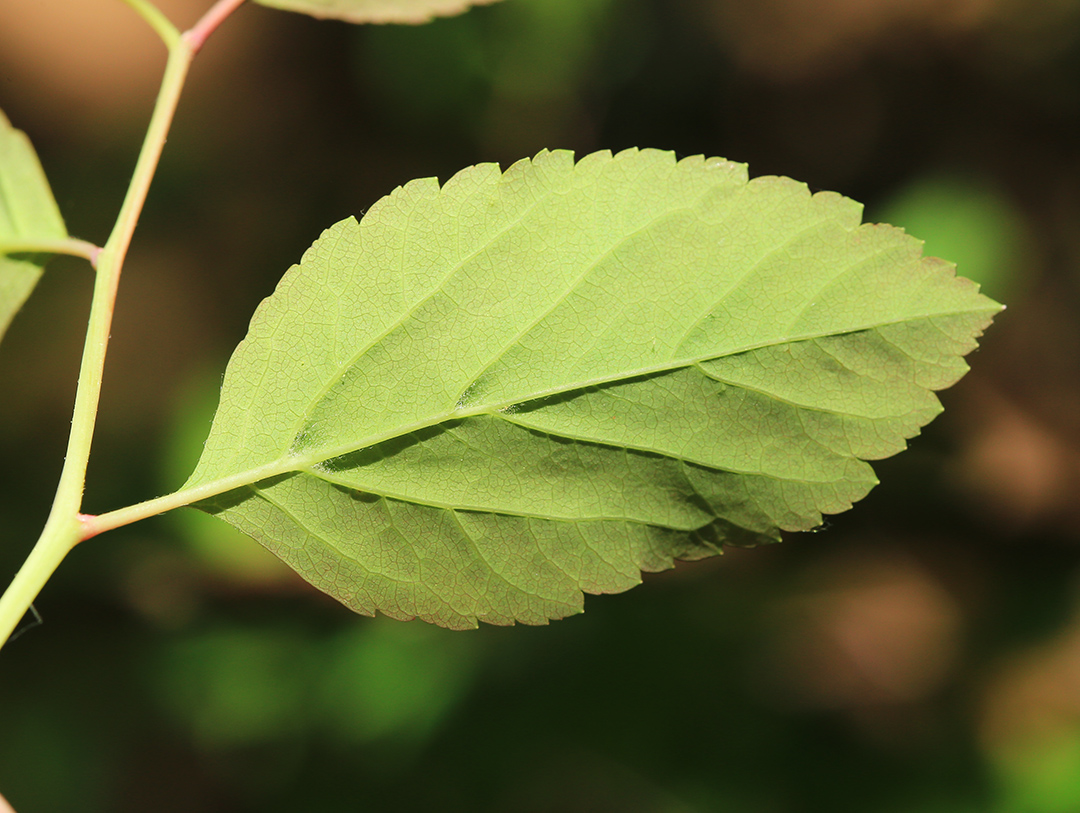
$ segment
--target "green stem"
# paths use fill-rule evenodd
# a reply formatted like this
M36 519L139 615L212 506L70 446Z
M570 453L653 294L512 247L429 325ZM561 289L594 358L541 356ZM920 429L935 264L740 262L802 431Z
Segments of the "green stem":
M117 288L123 263L166 138L193 53L179 37L170 52L162 84L144 143L130 185L113 230L98 259L98 267L66 458L52 511L71 516L77 514L81 503L87 465L99 401L105 355L109 338Z
M8 588L0 599L0 646L6 642L40 591L62 560L81 538L81 524L77 515L61 514L54 510L36 545Z
M90 242L73 238L58 240L0 240L0 254L6 254L27 253L62 254L86 258L96 267L97 259L102 249Z
M217 27L232 13L247 0L218 0L189 31L184 33L183 37L193 48L197 52Z
M173 41L158 97L129 188L111 235L98 256L97 271L66 456L49 519L31 554L0 601L0 645L7 639L37 594L64 557L86 534L79 514L99 401L105 356L109 338L117 288L124 260L163 148L194 51L179 35Z
M147 0L123 0L145 20L161 38L171 51L180 37L178 29L167 19L163 13Z
M62 248L96 259L97 272L67 452L49 519L32 552L0 600L0 647L4 644L59 563L76 544L98 532L87 525L91 518L80 513L87 466L100 396L103 371L117 289L122 267L168 133L191 61L207 37L243 0L219 0L189 33L183 35L147 0L124 0L152 26L168 46L169 56L158 97L128 191L111 235L100 253L76 241L62 241L47 248Z
M298 471L304 468L295 458L284 458L255 469L248 470L194 487L118 509L99 515L83 515L82 519L85 538L175 509L189 505L279 475Z
M149 0L124 0L161 35L170 52L151 120L130 184L111 235L102 250L83 241L72 240L5 245L8 251L32 250L75 254L90 259L97 271L66 457L50 515L34 549L0 600L0 648L4 644L57 566L75 545L109 527L117 526L80 513L87 467L100 397L104 364L118 285L123 264L166 140L190 64L208 36L245 0L219 0L192 29L182 35Z

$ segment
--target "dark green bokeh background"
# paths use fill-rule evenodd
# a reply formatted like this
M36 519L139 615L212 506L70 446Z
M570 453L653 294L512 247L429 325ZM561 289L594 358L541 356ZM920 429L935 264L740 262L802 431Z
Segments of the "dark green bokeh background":
M176 489L198 456L224 365L258 302L322 230L415 176L447 176L476 161L510 162L549 146L586 151L646 146L723 156L865 201L869 218L901 224L1009 305L971 360L975 371L942 397L947 411L902 455L877 466L882 486L823 532L655 575L629 594L588 599L586 614L542 628L485 628L469 634L354 616L284 571L256 545L190 510L118 530L76 549L35 603L44 620L0 652L0 790L20 813L292 810L695 813L910 812L1073 813L1080 809L1080 4L1074 0L766 0L507 0L427 27L361 29L252 6L226 22L197 61L122 281L85 509L97 513ZM0 106L35 142L73 235L104 242L134 160L163 55L148 32L108 21L134 16L114 0L9 0L0 13ZM83 263L57 259L0 350L0 575L14 574L42 526L62 459L91 280ZM161 5L187 26L210 2L176 0Z

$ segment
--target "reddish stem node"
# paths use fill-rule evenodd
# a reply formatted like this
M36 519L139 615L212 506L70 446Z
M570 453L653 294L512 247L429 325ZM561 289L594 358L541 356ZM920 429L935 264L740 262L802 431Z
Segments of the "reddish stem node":
M246 1L244 0L218 0L191 29L185 32L182 36L191 47L194 53L199 51L207 39L225 19L241 5Z

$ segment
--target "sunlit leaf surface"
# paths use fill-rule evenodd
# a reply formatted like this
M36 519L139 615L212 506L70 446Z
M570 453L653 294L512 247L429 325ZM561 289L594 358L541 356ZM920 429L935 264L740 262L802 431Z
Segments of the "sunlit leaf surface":
M675 159L668 152L632 150L589 155L576 164L570 152L543 153L502 173L496 165L471 166L440 187L434 178L414 181L375 204L360 223L350 218L327 230L259 308L226 373L221 404L201 460L187 485L218 493L199 505L255 537L313 583L356 610L467 628L479 621L540 623L581 610L583 592L616 592L637 584L641 572L716 553L722 545L776 540L781 530L808 530L865 495L877 481L867 461L892 455L941 409L932 391L953 384L967 369L962 358L1000 307L941 260L921 257L921 243L890 226L860 225L860 205L777 176L747 180L746 167L718 159Z
M57 240L67 238L67 232L43 171L30 141L23 132L14 128L4 114L0 111L0 338L2 338L13 317L28 297L39 279L49 255L17 253L4 253L5 241Z
M489 4L497 0L255 0L258 4L290 11L305 13L315 17L339 19L354 23L402 23L417 24L426 22L435 17L455 15L463 12L472 6Z

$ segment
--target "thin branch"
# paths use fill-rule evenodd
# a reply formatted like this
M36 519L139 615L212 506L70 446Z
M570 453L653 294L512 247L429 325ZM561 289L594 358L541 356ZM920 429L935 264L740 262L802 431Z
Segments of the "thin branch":
M96 268L98 255L102 252L102 248L90 242L73 238L69 238L61 240L12 240L6 239L0 240L0 254L36 253L61 254L86 258Z
M7 640L27 609L64 557L83 537L84 528L79 513L100 395L106 351L109 338L117 288L128 247L162 151L193 54L189 45L178 34L171 47L161 87L130 185L111 235L100 253L66 456L50 514L42 533L26 561L0 599L0 647Z
M228 16L243 4L246 0L218 0L203 16L194 26L182 35L195 52L201 49L206 40Z
M170 50L174 48L180 37L180 32L168 18L148 0L122 0L140 15L154 30Z

